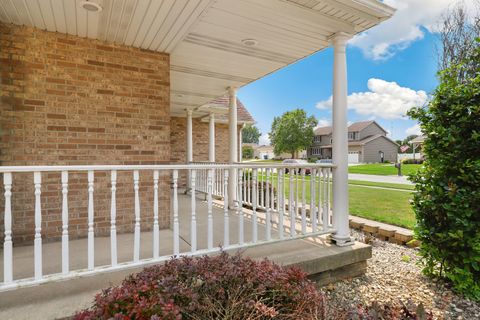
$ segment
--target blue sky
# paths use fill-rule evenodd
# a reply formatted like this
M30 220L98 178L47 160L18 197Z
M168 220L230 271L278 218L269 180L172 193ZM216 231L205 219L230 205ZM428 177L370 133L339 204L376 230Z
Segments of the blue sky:
M446 0L423 0L419 3L415 0L388 0L389 4L397 7L397 14L390 20L353 39L347 48L349 108L348 116L350 122L374 119L388 131L393 139L401 139L412 133L420 133L415 122L405 117L406 110L414 105L420 105L425 103L437 84L436 70L437 64L435 45L438 40L434 25L441 13L451 2ZM269 131L273 118L289 110L301 108L317 118L320 124L327 125L331 122L331 112L328 99L331 95L333 49L326 49L244 87L239 90L239 97L253 115L259 128L264 135L261 142L267 142L266 135Z

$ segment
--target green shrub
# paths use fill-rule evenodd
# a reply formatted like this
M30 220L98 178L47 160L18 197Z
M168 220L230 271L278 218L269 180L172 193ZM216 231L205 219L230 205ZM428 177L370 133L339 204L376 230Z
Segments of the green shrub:
M413 118L419 120L423 133L427 136L423 148L425 160L423 168L410 178L416 183L416 192L412 201L417 220L416 235L421 242L421 255L425 264L424 273L442 277L451 281L457 290L474 299L480 300L480 73L478 68L473 76L465 78L457 76L463 73L463 65L448 68L440 74L440 82L428 107L412 109L408 114ZM478 47L469 59L480 65L480 51Z
M243 146L242 149L242 153L243 159L252 159L254 154L254 151L252 146Z
M402 161L402 164L423 164L424 160L422 159L406 159Z

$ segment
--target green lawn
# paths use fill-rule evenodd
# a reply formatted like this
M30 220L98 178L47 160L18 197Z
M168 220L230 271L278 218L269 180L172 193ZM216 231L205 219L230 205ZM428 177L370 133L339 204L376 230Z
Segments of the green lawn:
M394 167L394 164L387 164L378 163L374 164L364 164L356 166L349 166L349 173L365 174L380 175L397 175L397 168ZM402 174L407 175L411 173L415 173L419 169L421 165L417 164L402 164Z
M384 183L365 181L353 180L349 180L348 184L353 185L370 186L386 188L398 189L407 190L414 190L414 185L401 184L391 183Z
M415 224L415 219L413 211L410 205L410 200L413 194L402 190L412 190L414 186L401 184L381 183L351 180L349 183L349 192L350 214L377 221L412 229ZM306 175L306 202L310 203L311 192L310 191L310 177ZM286 199L289 199L289 176L286 174L285 185L285 191ZM302 199L301 188L299 189L299 202ZM276 176L274 176L274 185L277 186ZM368 186L380 187L383 189L373 188ZM317 194L316 199L318 199L318 189ZM298 185L301 186L300 180Z

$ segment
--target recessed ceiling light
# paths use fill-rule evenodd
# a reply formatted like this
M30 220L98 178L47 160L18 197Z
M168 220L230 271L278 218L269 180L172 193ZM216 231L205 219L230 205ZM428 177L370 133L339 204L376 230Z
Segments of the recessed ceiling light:
M241 41L243 45L251 47L256 46L258 43L258 41L254 39L244 39Z
M102 7L97 3L90 1L86 0L88 1L81 1L80 4L81 7L90 12L100 12L102 11Z

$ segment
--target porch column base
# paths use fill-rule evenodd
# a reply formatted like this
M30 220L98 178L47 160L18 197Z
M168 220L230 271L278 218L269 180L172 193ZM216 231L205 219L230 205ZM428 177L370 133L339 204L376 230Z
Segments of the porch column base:
M333 234L328 237L329 242L338 246L342 246L340 247L346 246L350 246L354 244L355 243L355 239L352 237L345 237L337 236L334 234Z

